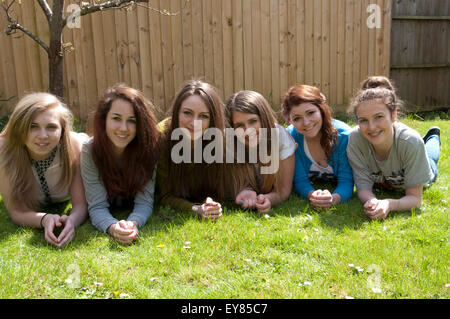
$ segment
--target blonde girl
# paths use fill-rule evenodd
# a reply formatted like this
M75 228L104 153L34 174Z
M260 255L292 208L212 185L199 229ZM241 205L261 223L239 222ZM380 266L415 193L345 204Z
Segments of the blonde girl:
M25 96L19 101L11 115L8 123L0 135L0 193L13 222L18 225L35 227L44 229L46 241L55 246L62 247L72 240L75 235L75 228L81 224L87 216L87 208L80 170L80 156L82 144L87 135L72 132L72 115L68 108L56 97L47 93L33 93ZM62 215L45 213L45 207L53 203L69 200L73 203L70 215ZM63 227L61 232L57 238L54 231L56 227Z

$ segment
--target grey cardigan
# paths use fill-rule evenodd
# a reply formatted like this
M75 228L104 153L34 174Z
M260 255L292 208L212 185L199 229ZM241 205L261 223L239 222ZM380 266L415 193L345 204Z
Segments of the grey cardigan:
M109 205L107 191L101 179L98 169L93 160L91 152L92 142L92 138L83 143L81 159L81 170L90 219L92 223L99 231L106 232L111 225L119 221L112 216L109 210ZM152 178L145 186L143 191L138 193L134 199L134 207L132 212L126 220L138 222L139 228L143 226L153 211L155 183L156 167L155 167Z

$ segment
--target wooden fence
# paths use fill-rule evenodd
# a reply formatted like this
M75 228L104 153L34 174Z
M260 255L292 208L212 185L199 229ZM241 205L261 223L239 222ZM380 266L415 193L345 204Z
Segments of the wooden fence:
M69 49L64 54L65 72L64 77L65 99L77 117L83 120L95 108L98 98L108 86L118 82L124 82L143 91L160 110L159 119L168 107L182 82L193 77L200 77L214 84L220 91L224 99L240 89L251 89L262 93L277 110L285 92L291 85L300 83L318 86L328 98L328 103L338 111L345 110L350 97L367 75L381 74L389 76L390 56L391 0L192 0L185 4L185 0L150 0L149 5L157 9L181 13L175 16L165 16L141 7L131 11L110 10L81 17L81 28L65 28L63 39ZM19 32L9 37L1 32L0 88L4 97L14 95L20 96L29 91L46 90L48 77L46 53L33 41ZM18 20L48 42L49 32L45 18L36 1L22 0L22 5L15 9ZM1 11L0 29L6 29L6 19ZM79 1L66 1L68 5ZM379 21L379 28L372 25Z
M424 111L450 107L450 0L396 0L393 4L392 18L391 75L398 89L399 94L406 103L407 111Z

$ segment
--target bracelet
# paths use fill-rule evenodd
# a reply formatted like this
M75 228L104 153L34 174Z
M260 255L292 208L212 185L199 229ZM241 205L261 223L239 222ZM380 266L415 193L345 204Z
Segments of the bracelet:
M42 223L45 216L49 214L47 213L45 213L42 217L40 223L40 227L43 228L44 228Z

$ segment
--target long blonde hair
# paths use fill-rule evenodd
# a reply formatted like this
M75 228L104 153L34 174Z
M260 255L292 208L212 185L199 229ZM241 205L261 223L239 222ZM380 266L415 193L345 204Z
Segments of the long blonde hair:
M59 149L62 169L62 173L57 184L58 188L68 187L71 183L75 165L75 156L70 138L70 133L72 129L73 117L71 112L57 97L48 93L40 92L26 95L19 101L11 115L9 120L4 130L0 133L0 137L6 138L3 146L0 150L0 169L4 171L4 175L8 180L11 191L9 200L14 205L22 203L29 209L36 209L42 206L43 203L39 200L37 191L39 186L33 175L30 157L28 150L25 144L30 128L32 122L40 112L53 108L58 108L60 116L61 134Z

